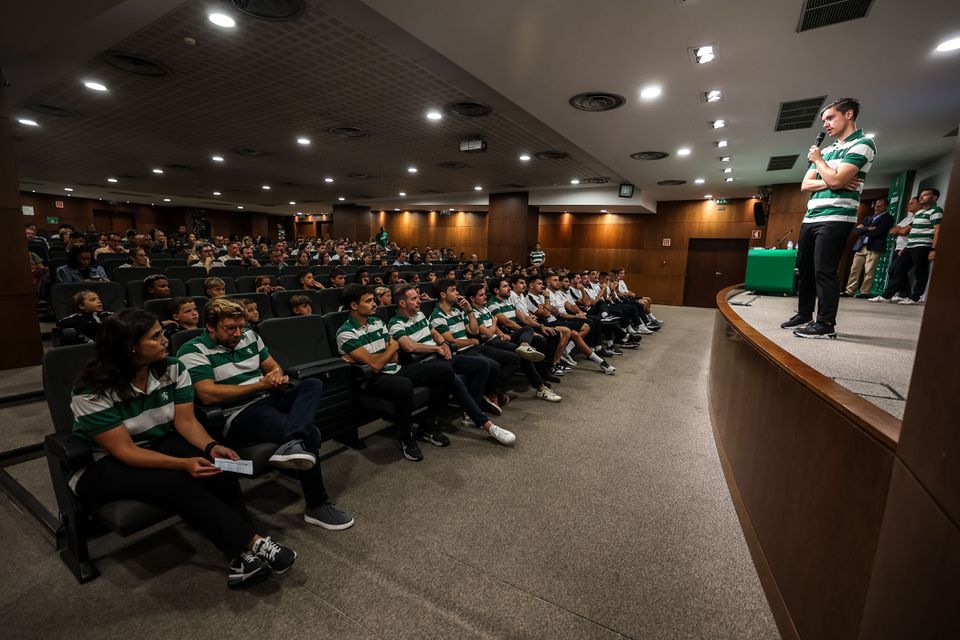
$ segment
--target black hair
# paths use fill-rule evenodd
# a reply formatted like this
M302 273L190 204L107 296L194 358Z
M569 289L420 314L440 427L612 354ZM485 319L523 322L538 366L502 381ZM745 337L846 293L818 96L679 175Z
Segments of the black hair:
M153 298L150 290L158 280L167 280L169 283L169 279L166 275L160 274L152 274L143 279L142 292L142 298L145 300Z
M938 199L940 196L940 192L938 189L931 187L927 187L925 188L921 188L918 192L918 196L924 192L924 191L928 191L932 192Z
M823 108L820 113L821 116L826 111L831 108L835 108L839 113L843 114L849 111L853 110L853 119L856 120L859 114L861 104L859 100L855 98L841 98L834 101Z
M125 309L103 321L98 330L95 341L95 358L85 366L74 390L92 394L101 399L112 392L124 403L135 397L131 385L138 368L131 356L137 344L158 322L157 316L137 308ZM157 375L161 375L167 367L163 359L148 366Z
M467 298L471 298L475 297L478 293L486 288L486 283L475 282L468 285L466 289L465 294Z
M67 258L67 265L73 268L79 268L79 255L82 253L90 253L92 257L92 252L88 247L81 245L70 247Z
M509 279L505 277L495 277L488 283L491 289L491 291L496 292L500 287L503 282L507 281L509 285Z
M353 283L344 287L341 298L343 307L349 310L351 303L359 303L362 297L365 295L374 293L369 286Z
M525 276L521 274L513 274L509 279L509 285L513 288L516 284L518 282L521 280L527 281L526 280Z
M171 298L168 304L168 312L171 317L180 313L180 307L187 303L196 302L192 297L176 297L175 298Z

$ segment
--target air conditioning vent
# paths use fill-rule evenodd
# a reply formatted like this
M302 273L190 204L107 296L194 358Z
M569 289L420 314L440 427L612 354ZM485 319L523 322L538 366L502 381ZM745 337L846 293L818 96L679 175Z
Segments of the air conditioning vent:
M624 105L626 101L624 97L618 94L606 92L588 92L576 95L570 98L569 102L573 107L583 111L594 112L599 112L612 110L620 107Z
M358 127L354 127L346 126L344 127L335 127L328 129L328 132L339 137L350 138L357 138L366 136L368 132Z
M781 103L774 130L783 131L809 128L814 124L827 96L817 97Z
M806 0L802 9L798 26L797 33L836 24L851 20L865 17L871 8L872 0Z
M162 76L169 73L169 68L158 62L137 54L115 50L108 50L101 55L101 59L109 65L122 70L139 75L150 76Z
M304 12L304 0L229 0L240 11L253 17L273 21L281 21L294 19Z
M108 193L115 195L119 195L137 197L143 197L146 195L142 193L125 192L115 191L109 191Z
M261 157L267 155L266 153L260 150L249 148L242 148L238 149L234 149L234 153L246 157Z
M352 172L345 175L350 179L363 180L370 179L372 176L368 174L360 172Z
M165 165L165 169L175 171L194 171L196 168L192 166L182 164L174 163Z
M470 100L448 104L446 107L447 111L456 115L468 117L480 117L488 115L493 112L490 106L478 101Z
M549 159L554 160L565 159L569 157L569 155L567 152L556 150L544 150L544 151L535 152L535 156L540 159Z
M76 110L38 102L30 102L24 104L25 108L34 112L46 115L58 117L77 117L82 116L80 112Z
M516 183L507 183L502 185L503 188L508 189L526 189L527 185L520 184Z
M593 177L587 177L580 180L581 184L606 184L611 182L611 178L604 176L597 176Z
M663 180L656 182L660 186L680 186L686 184L687 182L686 180L678 179L666 179L668 180Z
M656 151L642 151L631 154L630 157L636 160L658 160L666 158L670 155L668 152Z
M470 165L466 163L457 161L446 161L437 164L437 166L443 168L456 170L469 168Z
M771 171L788 170L793 168L800 154L794 154L795 155L772 156L768 162L767 171Z

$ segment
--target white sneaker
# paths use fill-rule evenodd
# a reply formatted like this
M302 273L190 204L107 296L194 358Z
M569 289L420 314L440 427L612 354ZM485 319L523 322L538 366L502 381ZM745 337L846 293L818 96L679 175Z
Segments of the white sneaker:
M577 366L577 362L568 354L564 353L561 357L560 360L568 365L572 368Z
M494 424L491 424L488 433L501 444L508 445L512 444L516 440L516 436L513 433Z
M549 402L560 402L563 398L554 392L548 387L544 386L543 388L536 392L536 397L545 400Z
M898 295L895 295L889 300L893 303L899 303L905 300L907 300L910 298L905 298Z
M616 373L616 369L605 360L598 364L602 372L608 375L612 375Z
M516 350L517 355L522 358L535 362L541 362L544 358L544 354L538 351L528 344L523 342Z
M641 322L639 326L637 329L636 333L643 335L647 335L655 333L643 324Z
M898 302L899 305L918 305L921 303L920 302L912 300L913 299L905 299Z
M867 301L871 302L880 303L885 302L889 302L891 301L887 299L882 296L883 295L879 295L870 299Z

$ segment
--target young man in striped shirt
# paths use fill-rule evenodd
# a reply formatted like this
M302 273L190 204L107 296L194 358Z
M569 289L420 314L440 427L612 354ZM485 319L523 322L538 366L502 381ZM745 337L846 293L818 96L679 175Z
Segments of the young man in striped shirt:
M943 210L937 203L940 193L938 189L926 188L919 193L919 204L921 208L915 215L908 229L906 244L897 261L883 294L871 299L871 302L889 302L900 289L906 288L908 274L911 268L914 268L915 281L910 297L897 301L903 305L917 305L926 288L929 272L929 263L934 260L935 250L939 236L939 226L942 219Z
M391 337L399 343L401 351L411 358L420 358L415 367L450 369L466 377L466 383L457 375L453 376L451 391L458 404L475 426L486 431L501 444L507 445L515 442L515 434L494 424L479 407L487 380L491 373L490 366L486 358L453 353L449 339L437 329L432 327L420 309L420 299L413 285L405 284L397 287L394 292L398 308L397 313L388 323ZM438 432L441 441L437 442L427 434L423 434L425 440L439 446L447 446L450 440ZM499 406L495 406L500 415Z
M272 357L260 337L246 326L244 307L234 300L219 298L207 303L204 309L205 332L182 346L176 355L189 373L198 400L204 404L221 406L226 417L223 435L225 442L240 445L252 442L275 442L281 444L269 460L275 467L297 470L305 500L304 521L331 530L343 530L353 525L354 520L328 498L317 459L321 436L314 422L324 388L319 380L309 378L292 387L280 366Z
M782 328L795 328L794 336L805 338L836 338L836 323L840 286L837 273L839 261L849 235L857 221L857 215L863 183L876 156L876 144L855 126L861 103L855 99L843 97L824 108L820 115L826 132L836 141L822 152L817 145L811 146L807 157L812 163L803 180L800 190L812 193L800 231L798 259L799 277L798 313L782 324ZM815 305L818 317L813 321Z
M497 322L498 329L508 332L511 342L520 346L528 346L536 351L545 355L544 359L535 365L540 376L546 383L551 382L560 382L559 378L552 375L550 370L554 363L554 358L558 351L560 337L557 331L542 326L515 305L510 284L515 279L526 284L520 276L511 276L510 280L503 278L496 279L491 285L494 294L488 305Z
M419 437L430 436L430 442L444 447L450 442L439 432L437 417L446 405L455 374L449 367L426 367L416 364L400 365L398 361L400 344L392 338L383 322L375 316L376 304L370 286L351 284L344 288L342 300L344 308L350 311L349 319L337 330L336 341L339 349L348 362L370 366L374 373L372 378L364 382L362 388L365 393L385 398L393 404L395 411L393 419L401 451L407 460L422 461L423 455L413 434L413 399L415 387L427 387L431 391L429 404L420 417Z

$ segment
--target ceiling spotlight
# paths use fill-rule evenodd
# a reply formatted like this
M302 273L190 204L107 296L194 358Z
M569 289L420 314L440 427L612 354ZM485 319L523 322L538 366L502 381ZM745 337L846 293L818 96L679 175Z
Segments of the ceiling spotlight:
M723 173L732 173L732 169L731 167L727 167L723 169Z
M345 197L341 196L339 198L338 196L338 201L345 201L346 199Z
M408 173L415 174L418 172L418 168L412 166L407 168Z
M211 155L211 160L215 162L224 162L224 158L221 156L217 155L213 155L212 157Z
M405 197L407 195L406 192L402 191L401 191L397 194L401 197Z
M296 202L294 201L289 201L289 204L292 205L296 205Z
M437 111L429 111L426 115L427 119L437 121L443 118L441 113Z
M519 156L519 160L525 162L529 161L531 158L529 155L525 154Z
M107 91L107 87L103 84L95 81L84 81L83 83L85 87L94 91L103 92Z
M711 194L705 194L704 197L706 199L712 199L713 197L713 195Z
M574 178L570 180L570 184L573 185L577 185L581 182L580 181L578 178Z
M171 199L169 198L163 198L163 202L171 202Z
M728 141L726 140L720 140L715 142L716 147L720 148L724 148L728 146Z
M701 178L696 178L694 182L696 183L694 184L703 184L705 181L705 179Z
M608 210L604 209L600 209L600 212L603 213L608 213Z
M733 182L734 180L734 178L732 177L727 177L726 179L725 177L725 182Z
M208 19L217 26L224 28L233 28L236 24L235 20L230 16L220 13L212 13L208 15Z
M475 192L476 191L482 191L482 186L478 185L474 187Z
M222 195L220 191L214 191L211 193L215 196L220 196Z
M870 139L872 139L877 135L873 132L869 132L871 133L866 133L865 136L866 137Z
M325 183L333 183L334 181L335 180L331 177L325 177L324 180Z
M157 168L155 168L151 171L155 174L162 174L164 173L163 169Z
M939 44L936 48L936 52L949 52L954 51L960 49L960 37L956 37L945 41Z
M691 154L691 149L689 148L681 148L677 150L677 155L680 156L687 156Z
M662 88L658 85L650 85L643 88L640 93L640 97L643 99L648 100L654 99L658 97L662 94Z
M21 118L17 120L21 124L28 126L32 126L34 127L39 126L37 122L33 120L25 118Z
M729 156L723 156L719 157L719 159L721 162L729 162L731 159L731 157Z
M712 45L706 45L693 48L693 54L697 64L704 64L712 61L716 58L716 53Z
M262 185L261 189L269 191L272 188L270 187L272 186L264 184L266 185Z
M718 102L722 100L722 92L718 89L714 89L704 93L704 97L705 101L709 103Z
M237 208L242 210L243 208L244 210L244 206L242 205L238 205Z
M395 213L396 212L398 212L401 210L398 208L394 208Z
M69 187L65 187L64 190L65 191L70 192L74 191L74 189Z
M719 120L713 121L710 123L712 127L712 128L717 129L722 128L726 126L725 120L721 119Z
M109 177L107 179L108 182L113 183L117 183L118 181L118 179L117 178Z
M309 145L311 144L311 140L309 138L303 137L298 137L296 141L298 144L303 145Z

